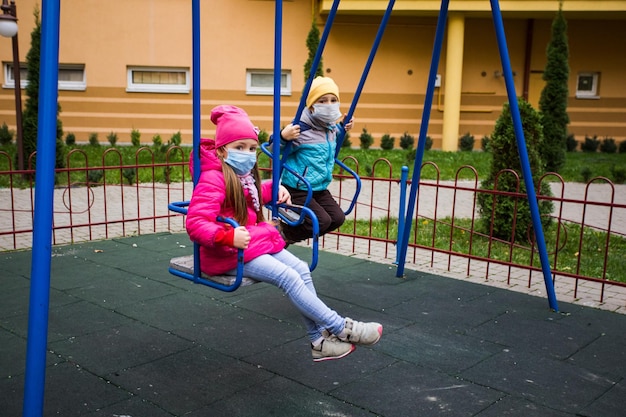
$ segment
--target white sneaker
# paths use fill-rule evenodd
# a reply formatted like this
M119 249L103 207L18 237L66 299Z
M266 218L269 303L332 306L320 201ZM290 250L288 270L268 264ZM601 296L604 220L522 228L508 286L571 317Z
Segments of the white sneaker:
M350 343L342 341L333 335L324 334L324 338L320 345L316 346L311 345L312 355L315 362L338 359L345 357L356 349L356 347Z
M343 341L359 345L373 345L379 341L382 335L383 327L380 323L372 322L367 323L356 321L350 318L345 318L345 327L343 333L347 335L339 339Z

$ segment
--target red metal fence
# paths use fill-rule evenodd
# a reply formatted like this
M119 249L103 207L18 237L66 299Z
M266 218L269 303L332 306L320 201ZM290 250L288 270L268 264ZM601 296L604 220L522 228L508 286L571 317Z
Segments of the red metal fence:
M89 166L86 153L75 149L66 156L66 168L56 170L57 184L54 194L53 240L54 245L159 232L184 232L184 216L167 211L168 202L189 200L193 188L188 171L188 162L180 148L172 147L164 155L148 147L137 150L134 161L124 161L120 152L113 147L105 151L98 166ZM480 276L486 281L500 280L505 287L517 286L536 287L539 294L543 286L541 267L530 229L522 236L513 234L509 239L496 238L486 225L494 222L496 212L479 208L480 195L488 194L497 199L511 199L515 211L526 198L525 194L481 189L476 170L468 166L460 167L454 181L424 180L420 182L406 263L406 267L465 276ZM606 178L596 178L585 184L564 182L558 175L550 174L540 180L550 186L552 195L538 195L538 201L552 201L551 224L545 237L558 296L578 300L581 288L593 292L596 301L603 304L607 297L606 288L626 288L626 262L615 253L622 253L626 247L626 186L614 184ZM323 248L392 264L397 262L395 249L399 219L403 218L401 203L403 185L387 160L378 159L366 173L361 172L356 159L347 158L344 162L361 175L362 189L355 207L340 230L319 239ZM31 247L34 207L34 170L17 171L12 169L9 154L0 152L9 170L0 171L0 250L17 250ZM346 208L356 192L352 178L338 173L331 187L333 193ZM422 168L438 171L437 165L426 162ZM626 299L616 302L626 307ZM512 218L519 217L514 210Z

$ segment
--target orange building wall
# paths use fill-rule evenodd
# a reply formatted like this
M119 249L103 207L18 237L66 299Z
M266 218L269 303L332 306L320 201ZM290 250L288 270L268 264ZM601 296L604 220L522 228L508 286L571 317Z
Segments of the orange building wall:
M85 64L87 87L86 91L60 91L61 117L65 132L74 132L78 141L86 142L90 133L98 133L102 142L111 131L117 133L120 143L129 143L132 128L141 131L143 143L150 143L153 135L159 134L165 140L180 130L184 143L190 144L192 135L192 94L126 93L126 69L129 65L191 68L191 3L171 0L128 0L123 2L64 0L61 8L60 63ZM202 135L212 135L213 126L208 117L211 107L227 102L244 107L258 126L269 132L272 128L272 96L246 96L246 68L272 69L274 61L274 2L255 0L214 0L201 3L202 40ZM397 138L405 132L418 135L423 108L436 22L436 16L402 16L391 19L371 69L355 114L356 124L351 134L353 144L358 146L358 136L364 127L373 135L377 146L383 134L388 133ZM626 96L624 43L626 30L623 20L590 20L568 19L570 47L570 129L580 141L586 135L610 136L619 140L626 139ZM491 18L467 16L465 23L464 61L459 134L470 132L477 140L490 133L507 98L503 78L494 76L501 67ZM342 103L345 112L353 96L379 24L380 16L339 15L332 29L323 58L324 69L340 86ZM312 19L311 0L284 1L282 67L292 71L292 95L281 97L281 125L288 123L295 112L304 82L303 66L308 54L305 43ZM527 18L505 18L505 27L517 93L522 95L527 31ZM541 72L545 63L545 49L550 36L551 17L535 20L530 61L532 71ZM16 0L20 27L20 56L23 63L30 45L35 0ZM574 97L576 74L581 71L601 71L600 99L582 100ZM434 139L434 148L439 147L442 130L443 88L436 88L428 134ZM2 88L0 92L0 122L15 127L13 89ZM11 63L11 40L0 38L0 60ZM438 72L445 82L445 43ZM317 19L321 31L325 20L323 15Z

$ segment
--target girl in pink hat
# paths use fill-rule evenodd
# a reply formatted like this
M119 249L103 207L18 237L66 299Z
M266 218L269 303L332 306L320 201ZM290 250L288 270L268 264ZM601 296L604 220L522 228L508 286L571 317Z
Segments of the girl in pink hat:
M270 201L272 193L272 181L261 183L257 163L258 129L254 127L245 111L235 106L223 105L212 109L211 120L216 126L215 140L203 139L200 145L201 172L189 204L186 225L190 238L200 245L200 261L202 272L211 275L236 275L237 255L238 249L244 249L244 276L280 287L303 316L311 346L313 361L320 361L343 358L355 349L355 344L370 345L378 342L382 334L382 325L374 322L364 323L340 316L317 297L309 268L307 264L284 249L285 243L275 225L265 220L262 205ZM218 216L234 218L240 225L237 229L216 220ZM281 185L278 197L279 202L290 202L289 192Z

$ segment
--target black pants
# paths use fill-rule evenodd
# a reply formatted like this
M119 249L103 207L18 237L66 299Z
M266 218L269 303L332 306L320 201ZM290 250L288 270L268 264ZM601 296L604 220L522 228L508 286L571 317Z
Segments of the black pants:
M308 208L312 210L317 217L319 224L319 235L321 236L338 228L345 222L345 216L341 208L327 189L322 191L313 192ZM299 226L292 227L284 224L282 229L287 241L297 242L313 237L313 231L312 222L308 215ZM289 187L285 187L291 193L292 204L303 205L306 199L307 192Z

